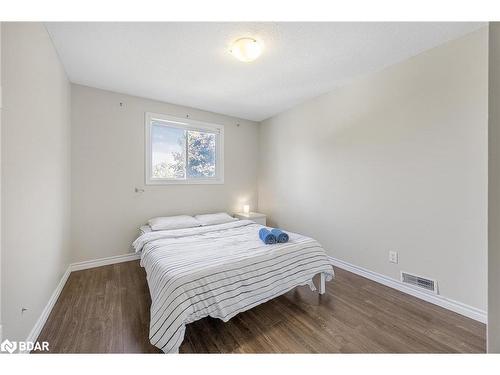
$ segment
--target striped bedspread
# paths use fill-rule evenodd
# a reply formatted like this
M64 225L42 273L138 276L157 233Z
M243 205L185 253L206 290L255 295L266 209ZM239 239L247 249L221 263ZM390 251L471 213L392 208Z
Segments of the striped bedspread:
M320 244L311 238L291 233L289 242L284 244L264 245L258 237L258 231L262 226L246 219L229 223L195 228L143 233L133 244L136 251L141 253L141 265L145 268L152 301L150 320L150 342L167 353L176 353L184 338L185 325L204 317L209 316L227 321L237 314L283 294L299 285L308 285L315 290L312 280L313 276L322 272L326 274L329 281L333 276L333 268Z

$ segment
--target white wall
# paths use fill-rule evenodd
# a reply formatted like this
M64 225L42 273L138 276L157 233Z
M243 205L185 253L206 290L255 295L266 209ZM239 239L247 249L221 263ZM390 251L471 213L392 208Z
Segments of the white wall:
M402 270L437 279L441 295L486 311L487 301L487 82L487 29L483 29L424 53L303 104L263 122L260 129L259 210L268 214L273 224L314 237L320 241L331 256L396 279ZM398 250L400 258L398 265L388 262L388 250Z
M494 353L500 353L500 23L496 22L491 22L489 28L489 148L489 167L488 208L488 245L489 249L488 256L488 351Z
M252 122L198 110L72 84L72 239L73 261L89 260L131 252L131 242L138 236L137 228L150 218L156 216L221 211L233 212L239 210L244 202L249 202L254 208L257 203L257 193L258 124ZM193 119L225 125L225 184L200 185L144 186L144 115L146 111L185 117L187 113ZM134 187L144 188L145 192L141 194L134 193Z
M70 85L43 24L39 23L4 23L2 25L2 78L3 96L1 162L2 196L2 320L4 337L15 340L25 340L59 282L69 263L70 185ZM29 309L21 316L21 307Z

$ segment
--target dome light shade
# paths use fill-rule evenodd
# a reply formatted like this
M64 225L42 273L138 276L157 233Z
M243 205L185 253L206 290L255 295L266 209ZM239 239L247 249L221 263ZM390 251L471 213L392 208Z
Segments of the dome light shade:
M262 52L262 47L260 43L255 39L246 37L238 39L233 43L231 47L230 52L235 58L243 62L251 62L255 60L259 57Z

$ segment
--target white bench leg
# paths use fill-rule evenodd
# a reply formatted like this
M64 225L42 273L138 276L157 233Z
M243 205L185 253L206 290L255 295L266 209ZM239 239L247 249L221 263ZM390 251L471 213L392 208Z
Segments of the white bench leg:
M321 273L320 276L319 295L320 293L321 295L325 293L326 288L325 283L326 285L326 277L324 273Z

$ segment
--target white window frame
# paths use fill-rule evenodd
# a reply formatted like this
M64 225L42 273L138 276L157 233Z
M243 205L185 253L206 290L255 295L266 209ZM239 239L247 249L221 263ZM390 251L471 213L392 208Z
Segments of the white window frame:
M184 118L175 117L170 115L147 112L145 114L145 181L146 185L159 185L182 184L224 184L224 125L210 123ZM152 123L154 119L167 121L176 125L182 129L197 131L208 131L216 133L216 170L215 177L205 178L187 178L182 179L174 178L152 178L152 139L151 137Z

